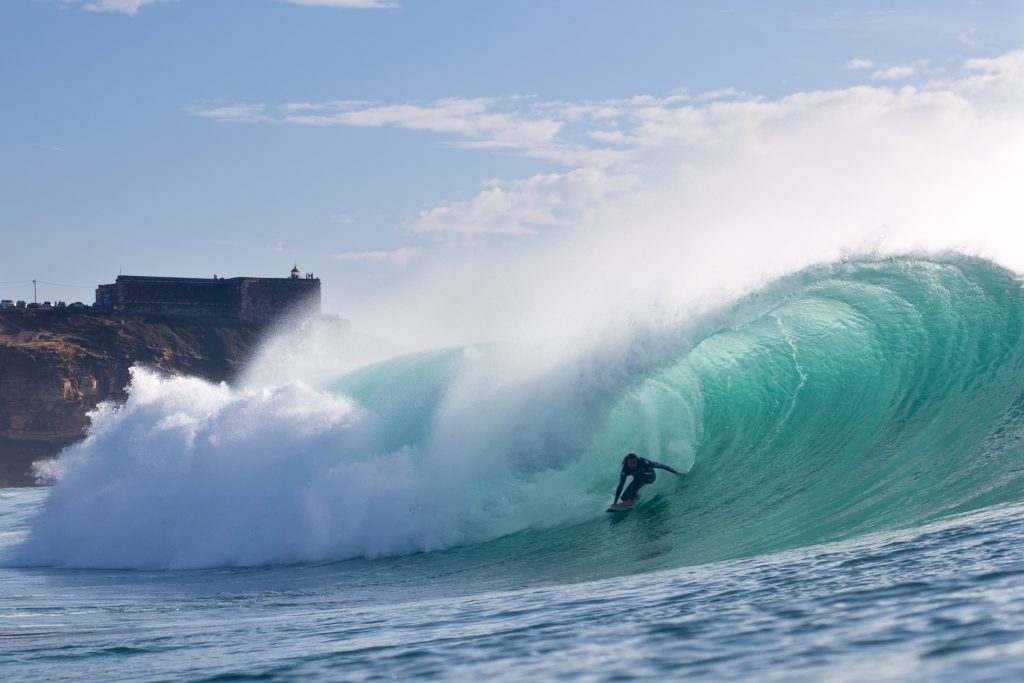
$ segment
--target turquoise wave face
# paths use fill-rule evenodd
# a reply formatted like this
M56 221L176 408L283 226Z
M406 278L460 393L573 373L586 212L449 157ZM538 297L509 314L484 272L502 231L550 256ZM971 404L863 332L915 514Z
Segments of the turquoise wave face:
M137 371L127 405L97 412L89 439L62 455L53 491L27 539L5 563L113 567L199 567L338 560L431 551L436 571L463 571L466 561L500 568L501 575L569 581L750 556L924 523L945 516L1021 499L1024 482L1023 294L1017 276L984 260L951 257L856 260L809 269L764 287L725 309L673 327L626 324L601 339L563 340L544 348L495 345L414 354L345 374L322 393L302 384L235 388ZM662 471L633 512L613 519L603 513L616 486L620 460L628 451L690 471L681 481Z
M1021 498L1022 437L1022 294L1017 277L987 262L963 259L946 262L903 259L845 263L802 273L745 305L764 306L764 312L742 325L712 333L670 367L653 374L619 410L635 415L634 400L654 414L655 444L682 438L671 426L684 416L694 443L694 466L686 490L671 496L673 531L686 538L686 560L756 553L844 538L877 529L915 525L938 517Z
M1024 298L1017 276L983 260L958 257L941 260L909 258L852 261L814 268L770 285L693 330L636 338L609 353L615 376L582 399L564 397L556 410L521 411L543 424L541 436L527 441L525 449L501 445L502 457L535 465L517 471L521 487L539 489L552 498L575 500L576 490L607 503L616 483L619 458L629 450L691 471L681 482L664 473L645 493L646 502L627 518L566 522L546 531L528 530L479 550L521 562L518 546L548 548L532 569L557 556L569 572L587 575L589 567L645 569L700 563L849 538L877 530L917 525L947 515L1020 499L1024 482L1024 419L1022 317ZM451 379L459 373L462 351L449 351L386 363L345 377L336 387L405 428L396 439L429 440ZM537 443L564 449L545 470L543 456L527 450Z

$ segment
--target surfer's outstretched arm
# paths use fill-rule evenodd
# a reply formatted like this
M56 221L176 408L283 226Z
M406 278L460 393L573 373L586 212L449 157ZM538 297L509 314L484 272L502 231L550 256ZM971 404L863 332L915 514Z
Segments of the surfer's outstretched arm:
M627 476L625 473L620 473L620 476L617 488L616 489L614 497L613 504L617 503L622 492L625 480Z
M662 469L670 472L678 476L685 476L685 473L680 472L669 466L659 463L651 461L648 461L652 467Z

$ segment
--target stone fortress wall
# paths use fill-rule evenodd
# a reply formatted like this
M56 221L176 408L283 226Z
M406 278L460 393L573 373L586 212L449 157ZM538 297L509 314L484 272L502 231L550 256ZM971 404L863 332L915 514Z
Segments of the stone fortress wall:
M120 275L113 284L100 285L96 290L96 307L116 312L228 319L246 322L267 322L302 307L309 307L314 313L320 313L321 307L320 279L308 275L300 279L295 271L292 278L268 278L246 277L224 278L186 278Z

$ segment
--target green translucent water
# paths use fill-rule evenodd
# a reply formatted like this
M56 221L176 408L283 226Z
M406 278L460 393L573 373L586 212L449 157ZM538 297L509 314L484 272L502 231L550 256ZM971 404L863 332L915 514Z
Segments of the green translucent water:
M590 396L571 395L554 412L517 404L509 421L536 419L524 444L501 443L497 456L518 465L502 470L505 481L482 480L500 493L534 489L569 498L564 487L583 489L594 501L610 499L621 455L629 451L691 469L681 483L662 473L635 514L614 521L610 532L607 519L567 520L563 529L524 531L500 550L517 559L516 543L533 544L540 533L545 546L610 574L635 570L634 556L622 563L618 545L624 532L652 558L648 568L695 564L844 539L875 530L912 526L952 514L1019 499L1024 485L1020 434L1024 421L1022 317L1024 300L1017 276L986 261L958 257L945 260L907 258L852 261L811 269L774 284L686 332L641 340L649 353ZM334 390L351 395L383 417L383 423L405 426L393 442L427 444L444 419L437 411L464 361L460 350L414 356L366 369L335 383ZM539 444L556 444L559 456L538 458L530 449Z

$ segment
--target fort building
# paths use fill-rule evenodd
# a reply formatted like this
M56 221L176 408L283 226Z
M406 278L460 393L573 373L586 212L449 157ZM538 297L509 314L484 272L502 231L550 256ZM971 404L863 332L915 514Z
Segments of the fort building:
M99 285L96 291L96 307L116 312L229 319L247 322L268 322L303 307L320 314L321 306L320 280L311 274L301 276L296 266L288 278L235 277L231 278L192 278L119 275L113 284Z

